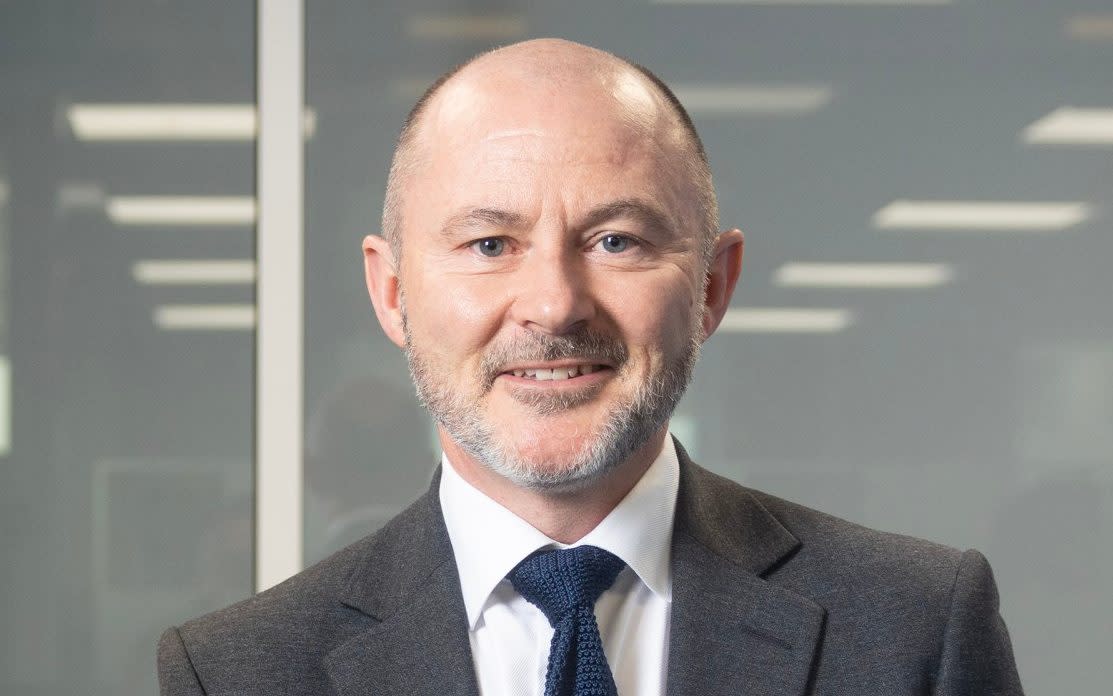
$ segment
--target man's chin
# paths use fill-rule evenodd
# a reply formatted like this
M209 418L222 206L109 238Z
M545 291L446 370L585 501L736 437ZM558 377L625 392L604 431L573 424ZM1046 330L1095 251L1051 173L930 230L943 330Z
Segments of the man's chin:
M549 464L538 466L524 462L519 462L510 467L500 466L494 471L518 487L550 495L556 495L576 493L590 487L605 476L610 468L593 463L589 466L580 466L556 467Z
M511 446L502 448L498 455L484 457L484 464L488 469L511 482L518 487L548 493L574 492L590 486L608 473L613 467L609 462L600 459L594 448L583 446L583 442L591 439L586 437L577 443L580 447L541 446L535 441L522 446Z

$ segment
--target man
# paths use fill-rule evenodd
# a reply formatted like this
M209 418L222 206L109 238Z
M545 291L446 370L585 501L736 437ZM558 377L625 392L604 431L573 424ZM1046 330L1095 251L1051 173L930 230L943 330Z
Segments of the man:
M740 273L743 239L738 229L720 233L707 159L692 124L669 90L646 71L598 50L562 41L542 39L486 53L441 80L419 102L403 130L388 184L383 236L363 242L369 294L384 332L405 351L420 398L436 419L445 459L428 493L384 528L268 592L165 633L158 651L163 694L855 694L1021 694L990 571L983 557L863 528L731 483L696 466L667 434L668 419L688 382L700 347L721 321Z

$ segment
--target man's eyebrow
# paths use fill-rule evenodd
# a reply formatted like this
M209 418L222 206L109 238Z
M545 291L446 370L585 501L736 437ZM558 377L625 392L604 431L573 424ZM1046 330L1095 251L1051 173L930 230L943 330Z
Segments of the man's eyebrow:
M666 213L655 205L640 199L620 199L599 205L587 213L576 225L578 229L587 230L617 219L630 219L649 231L670 235L676 232L674 223ZM442 227L441 235L451 238L465 231L490 231L494 234L501 230L526 228L529 223L525 215L509 210L486 207L466 208L451 216Z
M526 219L524 215L512 211L495 208L468 208L457 213L450 217L441 228L442 236L451 237L465 230L491 230L492 232L509 228L520 228L526 225Z
M584 217L579 227L586 230L613 220L622 218L631 219L648 230L666 234L676 234L675 226L670 217L663 210L648 202L638 199L621 199L597 206Z

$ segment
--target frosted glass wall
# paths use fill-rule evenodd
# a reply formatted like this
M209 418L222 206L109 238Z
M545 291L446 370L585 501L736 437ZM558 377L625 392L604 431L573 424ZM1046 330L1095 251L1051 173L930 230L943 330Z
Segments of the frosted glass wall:
M249 595L252 588L253 251L254 149L254 14L250 2L5 2L0 14L0 364L0 694L156 694L154 649L163 628Z

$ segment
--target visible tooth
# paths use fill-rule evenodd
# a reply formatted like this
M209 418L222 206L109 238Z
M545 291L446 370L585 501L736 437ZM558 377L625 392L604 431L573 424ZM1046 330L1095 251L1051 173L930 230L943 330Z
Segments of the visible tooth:
M513 375L517 377L523 377L525 373L525 371L521 370L513 370Z
M565 368L558 368L551 370L552 380L557 381L563 381L569 379L568 370Z
M554 379L553 370L547 369L539 369L534 371L534 378L539 381L548 381Z
M590 374L596 370L595 365L584 365L580 367L580 372L585 375Z

